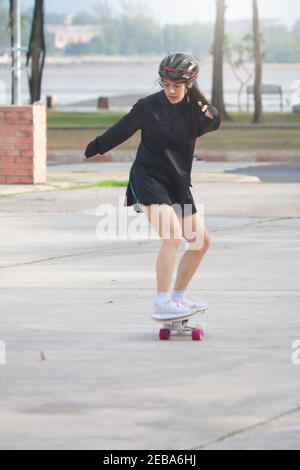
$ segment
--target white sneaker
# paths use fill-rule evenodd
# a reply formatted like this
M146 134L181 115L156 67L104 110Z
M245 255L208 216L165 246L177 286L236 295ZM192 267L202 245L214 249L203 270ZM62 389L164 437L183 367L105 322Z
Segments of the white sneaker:
M206 310L208 306L199 299L189 299L185 297L180 297L176 302L183 306L187 308L189 308L193 311L194 310L199 311Z
M154 312L151 317L158 320L170 320L183 318L191 314L190 308L182 305L178 303L174 302L170 299L169 299L164 302L158 302L160 303L155 302L154 307Z

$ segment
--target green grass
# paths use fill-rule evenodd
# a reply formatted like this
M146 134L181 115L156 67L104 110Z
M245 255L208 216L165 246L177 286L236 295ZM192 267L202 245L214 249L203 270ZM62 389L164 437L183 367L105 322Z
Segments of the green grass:
M87 189L101 187L125 187L128 185L128 181L105 180L100 182L80 185L68 188L63 188L63 190L68 190Z
M109 112L105 113L101 112L89 113L76 113L50 112L48 110L47 119L47 123L48 127L84 127L105 126L109 127L121 118L125 114L120 112Z
M64 191L75 190L90 189L100 187L125 187L128 185L128 181L105 180L100 182L88 184L80 184L76 186L66 187L68 188L62 188L48 189L44 191L40 190L41 191L31 191L11 193L7 194L3 193L0 193L0 198L12 197L16 195L23 194L28 194L46 192Z
M118 112L104 112L102 111L90 113L69 113L48 111L47 120L48 127L93 127L102 126L109 127L121 118L126 113ZM269 112L264 114L263 118L261 122L263 124L300 124L300 114L288 113L281 113ZM254 114L245 112L241 113L236 113L234 112L229 114L234 120L228 124L250 124Z
M298 150L300 147L300 134L299 129L266 129L262 127L257 127L251 126L252 113L231 113L230 115L234 120L227 123L227 128L221 128L215 133L208 134L200 139L200 149L204 150L219 151L247 151ZM71 149L85 148L87 142L96 134L102 134L106 130L92 131L87 128L91 126L96 127L102 126L109 127L117 121L125 113L119 113L105 112L101 111L92 113L58 113L52 111L48 113L48 125L58 127L77 127L81 130L68 131L56 130L49 130L48 141L52 149L62 149L66 148ZM264 114L261 124L270 125L285 125L292 124L300 126L300 114L288 113L275 113L273 112ZM135 152L140 142L140 135L138 132L130 139L122 144L121 148ZM236 124L249 124L250 126L244 129L240 129L230 128Z
M128 181L124 180L124 181L109 180L105 180L100 182L95 183L79 184L78 185L65 188L58 188L54 190L61 191L78 190L86 189L90 189L100 187L125 187L128 185Z
M115 186L122 187L126 187L128 185L129 181L121 181L109 180L105 180L96 184L100 187Z
M224 151L247 151L296 150L300 149L300 132L296 129L272 130L258 128L260 129L221 129L215 133L205 135L200 141L199 149L206 150L223 152Z
M296 125L300 125L300 113L296 114L291 112L290 113L268 112L263 114L263 118L260 124L269 124L282 125L282 124L286 125L291 124ZM251 124L253 118L253 114L244 112L240 113L236 112L237 113L230 113L230 115L233 119L232 124ZM229 121L228 124L231 124Z

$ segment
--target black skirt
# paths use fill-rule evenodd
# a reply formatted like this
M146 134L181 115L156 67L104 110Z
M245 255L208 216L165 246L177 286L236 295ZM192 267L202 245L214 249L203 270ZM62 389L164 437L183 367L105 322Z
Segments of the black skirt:
M130 178L127 188L126 195L125 206L134 206L134 210L137 212L143 212L140 206L141 205L149 206L153 204L166 204L172 206L177 215L183 217L196 213L197 209L188 183L180 188L179 192L175 185L168 184L157 177L149 174L141 174L136 171L130 174Z

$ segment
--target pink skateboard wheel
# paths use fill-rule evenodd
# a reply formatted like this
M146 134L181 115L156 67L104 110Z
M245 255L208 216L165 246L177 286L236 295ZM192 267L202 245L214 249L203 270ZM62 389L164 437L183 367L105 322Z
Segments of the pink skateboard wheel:
M171 333L172 332L168 329L160 329L159 336L160 340L169 340Z
M202 341L204 338L204 330L200 329L194 329L192 332L192 339L196 341Z

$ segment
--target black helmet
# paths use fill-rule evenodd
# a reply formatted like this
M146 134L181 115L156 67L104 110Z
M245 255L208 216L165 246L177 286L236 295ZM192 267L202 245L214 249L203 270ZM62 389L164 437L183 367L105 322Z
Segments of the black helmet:
M196 79L199 72L198 61L192 54L179 52L180 53L173 53L165 57L160 64L159 69L159 74L161 78L165 78L176 81L183 81L183 82Z

